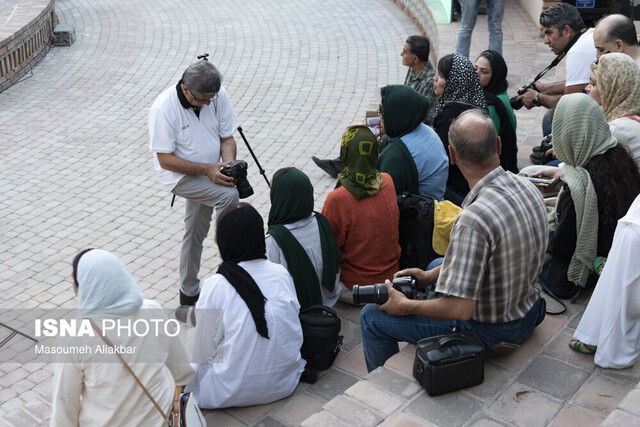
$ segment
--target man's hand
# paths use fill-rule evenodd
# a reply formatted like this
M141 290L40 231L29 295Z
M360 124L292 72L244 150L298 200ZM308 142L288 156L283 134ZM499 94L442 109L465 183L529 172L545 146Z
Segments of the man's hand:
M533 102L534 97L540 92L538 92L532 89L528 89L525 93L517 97L518 100L522 101L523 105L528 109L534 108L536 106Z
M379 309L386 312L388 314L394 316L405 316L409 314L407 305L410 303L410 300L406 298L406 296L400 292L394 289L390 281L386 279L385 284L389 297L388 301L386 303L379 306Z
M235 185L235 178L227 176L221 173L220 170L223 167L227 167L229 163L223 162L217 162L219 163L211 164L207 165L206 171L206 175L210 178L213 183L220 185L227 186L231 186Z
M434 284L439 276L440 266L439 266L431 270L426 271L418 268L410 268L398 271L394 274L394 278L406 276L414 276L416 279L417 287L421 289L425 288L430 285Z

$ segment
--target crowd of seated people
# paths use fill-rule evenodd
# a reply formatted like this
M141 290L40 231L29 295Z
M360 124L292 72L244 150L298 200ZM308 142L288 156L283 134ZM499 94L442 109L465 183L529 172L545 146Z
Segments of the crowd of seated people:
M191 329L186 351L178 341L167 339L159 352L161 363L138 363L134 369L164 409L169 410L172 386L184 383L204 409L268 403L289 396L307 373L300 351L303 340L299 309L320 304L333 307L339 299L352 303L352 286L385 283L390 296L387 304L364 307L361 320L365 358L369 371L383 364L397 349L397 341L411 341L460 328L481 334L489 355L499 355L518 346L544 317L539 283L560 298L570 298L583 288L596 288L569 347L579 352L593 354L599 366L619 368L630 366L637 356L640 333L638 299L640 270L632 258L640 240L640 171L640 69L633 57L623 53L605 53L592 66L588 93L564 94L556 104L552 122L553 150L561 166L539 169L534 175L552 177L561 191L548 212L544 207L543 193L518 173L516 117L507 99L507 63L497 51L482 51L474 65L465 57L453 53L440 58L432 84L437 100L435 106L408 84L382 87L379 114L387 142L379 153L379 140L367 126L349 126L342 136L336 187L327 196L320 213L315 211L313 186L304 171L291 167L278 170L272 177L267 231L259 212L247 203L232 204L217 217L216 240L222 262L216 273L204 281L199 300L187 317ZM95 419L120 424L122 414L135 410L139 425L156 423L161 413L135 384L123 389L128 373L121 368L104 375L104 365L79 358L58 368L55 379L53 425L67 425ZM399 212L396 196L405 192L450 200L463 208L451 231L450 243L441 265L427 270L409 269L398 272L401 248L398 242ZM73 267L79 309L87 311L86 317L101 316L101 310L126 309L130 315L148 306L130 273L114 255L98 249L79 253ZM389 280L401 273L415 275L422 286L433 285L444 295L435 300L410 302L391 287ZM416 324L403 330L387 321L396 318Z

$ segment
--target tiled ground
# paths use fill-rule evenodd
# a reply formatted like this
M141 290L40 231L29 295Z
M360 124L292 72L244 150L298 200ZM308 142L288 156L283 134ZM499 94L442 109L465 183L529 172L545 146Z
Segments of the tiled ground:
M146 0L98 2L59 0L55 6L61 22L74 25L78 41L71 47L53 48L31 76L0 94L0 189L0 305L4 308L71 307L75 304L69 277L72 256L88 246L110 249L125 260L147 296L170 308L177 306L178 248L182 232L183 202L169 209L169 196L157 184L147 147L146 113L155 95L178 79L183 69L199 54L208 52L224 74L226 87L249 140L269 176L280 167L294 165L311 176L318 210L335 183L312 164L310 155L331 156L337 153L338 139L346 125L364 120L364 112L377 106L377 87L405 78L399 55L404 38L417 29L391 0L242 2L193 0L155 2ZM573 353L566 345L586 303L581 298L563 316L549 316L516 354L488 363L483 385L430 399L409 375L414 350L410 345L380 369L368 375L364 366L359 328L359 309L339 303L337 307L343 321L344 347L334 366L313 385L301 384L292 397L266 405L206 412L211 425L388 425L596 425L622 401L622 409L612 422L623 423L638 416L639 391L626 395L640 380L640 367L616 372L596 368L590 358ZM47 425L50 411L52 365L0 363L0 425ZM504 53L510 68L511 93L554 58L540 39L535 25L516 2L506 2ZM518 111L521 166L527 164L528 149L540 141L540 111ZM266 217L269 208L267 187L250 161L250 180L257 193L248 200ZM458 23L439 26L441 55L453 51ZM479 17L470 53L473 58L487 46L486 17ZM219 258L211 235L207 240L202 272L206 276L216 269ZM238 134L239 158L250 157Z

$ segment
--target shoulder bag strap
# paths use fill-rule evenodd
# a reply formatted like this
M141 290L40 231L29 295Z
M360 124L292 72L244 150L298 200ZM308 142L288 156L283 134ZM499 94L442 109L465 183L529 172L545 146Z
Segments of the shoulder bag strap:
M532 83L534 83L544 76L547 72L559 64L561 60L565 57L568 52L578 40L588 29L585 27L576 33L573 38L569 41L565 47L557 56L551 63L550 65L543 70L534 78Z
M116 351L115 352L115 347L111 341L107 337L102 334L102 332L90 318L91 325L94 330L102 339L107 345L114 349L115 354L120 360L130 374L132 375L136 382L142 389L157 409L161 414L164 420L167 416L146 388L141 382L127 363L121 355Z
M639 120L638 118L631 115L626 115L622 117L628 118L634 120L638 122L640 122L640 118Z

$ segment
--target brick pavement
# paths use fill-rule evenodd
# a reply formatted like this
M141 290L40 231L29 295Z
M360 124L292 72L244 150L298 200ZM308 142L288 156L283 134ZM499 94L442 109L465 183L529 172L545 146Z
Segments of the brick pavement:
M70 277L72 256L84 247L102 247L119 255L129 266L147 298L153 298L169 309L177 306L178 248L182 233L183 202L169 209L169 196L157 183L147 147L146 113L154 97L164 88L175 83L183 69L199 54L208 51L225 76L224 83L251 144L269 176L280 167L293 165L305 171L314 185L317 209L335 183L311 162L310 155L335 156L342 131L349 124L362 121L364 111L376 107L379 86L402 81L405 72L398 57L405 37L416 31L413 23L390 0L245 2L196 0L156 2L146 0L97 2L62 0L55 3L60 22L74 25L77 37L75 45L52 49L31 76L0 94L0 189L0 287L2 308L73 307ZM339 303L337 307L343 321L344 347L333 368L323 373L316 385L301 384L292 397L271 404L206 412L211 425L374 425L493 425L598 424L640 380L640 368L612 372L595 367L590 359L573 353L565 346L586 303L580 299L563 316L549 317L515 355L488 363L486 381L477 387L437 398L429 398L410 376L411 346L390 360L387 365L368 376L364 367L359 326L359 309ZM0 425L45 425L50 415L52 364L0 364ZM508 1L505 23L504 52L511 71L512 90L553 59L537 35L537 29L520 6ZM527 162L527 148L540 141L539 111L518 112L521 165ZM267 187L250 160L250 180L257 193L248 200L266 217L269 208ZM219 259L212 235L205 242L202 271L205 276L216 270ZM440 26L440 55L454 50L457 23ZM486 17L480 17L473 37L471 57L487 45ZM622 401L621 421L636 413L637 390ZM250 158L238 136L239 158Z

